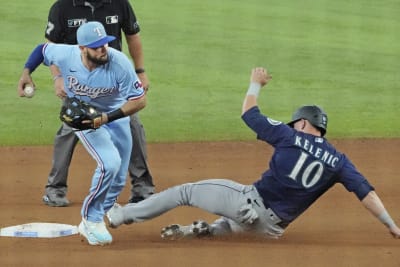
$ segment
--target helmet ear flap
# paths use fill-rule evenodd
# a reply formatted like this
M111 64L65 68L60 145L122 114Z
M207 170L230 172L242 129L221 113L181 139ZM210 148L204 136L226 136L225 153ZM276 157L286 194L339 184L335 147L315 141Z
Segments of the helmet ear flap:
M300 120L302 120L300 119L302 118L291 121L288 123L286 124L292 128L294 128L294 124Z
M292 120L288 123L286 124L293 128L294 123L301 119L305 119L307 120L315 127L321 132L321 136L325 135L327 130L327 126L328 120L327 115L323 110L323 109L318 106L314 105L310 105L306 106L303 106L294 112L292 116Z

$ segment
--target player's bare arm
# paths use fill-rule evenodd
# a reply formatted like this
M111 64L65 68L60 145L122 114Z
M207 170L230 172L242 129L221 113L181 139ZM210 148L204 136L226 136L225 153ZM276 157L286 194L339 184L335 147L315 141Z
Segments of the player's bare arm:
M144 108L146 105L146 97L144 94L142 97L137 99L128 101L120 108L111 112L107 113L101 113L101 115L97 116L94 118L90 120L84 120L83 119L82 124L92 125L90 127L94 129L96 129L100 127L100 126L113 121L133 114Z
M146 91L148 90L150 85L149 80L145 71L144 64L144 57L142 45L139 33L135 33L137 34L128 35L128 34L125 35L128 46L129 53L134 63L136 72L141 82L143 87Z
M375 191L370 191L367 195L362 201L362 204L376 217L387 227L392 235L396 238L400 238L400 230L396 224L394 222L388 213L383 204L381 200Z
M147 102L146 95L143 95L143 96L137 99L128 101L121 107L122 112L127 116L131 115L137 112L145 107Z
M146 95L141 96L143 97L133 100L127 101L122 107L117 110L113 111L109 113L102 113L101 118L102 119L95 122L96 128L100 127L102 125L120 118L131 115L137 112L145 107L146 105L147 100L146 99ZM85 121L82 123L92 123L89 121Z
M52 65L50 66L49 67L50 71L53 78L54 83L54 87L56 96L62 99L66 97L67 95L64 88L64 80L60 70L59 69L56 65Z
M28 58L27 62L26 62L23 70L18 83L17 90L18 95L22 97L25 96L24 93L24 88L27 84L34 88L36 87L34 83L31 75L39 65L43 62L43 57L39 54L41 54L40 47L36 47L31 53ZM47 40L47 42L52 42L48 40Z
M242 114L244 113L251 108L257 105L257 98L259 94L260 89L268 83L272 78L268 73L266 69L261 67L257 67L253 69L252 69L250 77L250 84L243 103L242 110Z

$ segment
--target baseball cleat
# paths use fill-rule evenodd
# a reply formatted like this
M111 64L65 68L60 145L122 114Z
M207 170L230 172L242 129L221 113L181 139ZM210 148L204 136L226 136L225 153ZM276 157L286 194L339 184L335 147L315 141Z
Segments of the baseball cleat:
M121 225L124 224L124 219L122 209L121 211L122 206L117 203L114 203L114 204L112 207L106 214L107 220L108 218L109 226L112 228L116 228Z
M79 234L85 237L90 245L106 245L111 243L112 241L112 237L110 233L108 231L106 227L104 222L90 222L82 218L82 220L78 227Z
M128 200L128 204L131 203L137 203L144 200L145 199L153 195L155 193L151 192L147 192L149 193L146 193L142 195L131 195L130 199ZM138 186L136 185L137 186L132 186L134 187Z
M174 224L164 227L161 231L161 238L167 240L176 240L184 238L202 237L211 235L210 227L208 223L204 221L200 220L196 221L194 221L191 225L185 226L183 226L178 224Z
M70 205L70 203L68 199L63 195L58 195L58 194L56 195L44 195L42 198L43 203L51 207L65 207Z
M178 224L174 224L164 227L161 231L161 238L167 240L177 240L182 238L188 235L189 231L188 231L189 226L182 226Z
M191 226L191 231L194 235L198 237L209 236L211 235L211 232L209 224L207 222L200 220L196 221L194 221Z
M128 201L128 203L137 203L144 200L145 198L141 196L134 196L136 197L131 197Z

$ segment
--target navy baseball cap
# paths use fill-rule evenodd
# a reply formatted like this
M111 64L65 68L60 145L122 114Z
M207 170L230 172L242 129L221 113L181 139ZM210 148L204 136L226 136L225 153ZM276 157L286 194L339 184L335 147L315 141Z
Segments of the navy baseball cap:
M107 35L103 25L99 22L95 21L92 21L85 23L80 26L77 31L77 40L79 45L91 48L95 48L103 46L116 39L116 37L115 36Z

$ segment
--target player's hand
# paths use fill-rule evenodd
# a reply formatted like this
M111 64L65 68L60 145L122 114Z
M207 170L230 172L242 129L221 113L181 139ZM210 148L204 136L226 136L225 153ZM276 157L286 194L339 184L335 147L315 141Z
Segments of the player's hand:
M248 203L247 204L242 206L239 211L238 214L238 220L242 223L249 225L254 223L259 217L258 214L255 209L254 209L250 199L248 199Z
M268 74L267 70L265 68L259 67L257 67L253 69L252 70L250 78L250 82L258 83L262 86L266 85L272 78L272 76Z
M143 73L139 73L138 76L142 84L142 86L146 93L148 91L150 87L149 80L145 72L141 72Z
M25 68L22 73L18 83L17 92L20 97L24 97L25 96L24 91L24 87L28 84L35 88L35 85L32 79L28 69Z
M60 78L55 79L54 84L55 92L56 96L60 98L60 99L64 99L67 95L64 89L64 80L61 76Z
M391 227L390 230L391 235L395 238L400 239L400 229L395 225Z
M102 113L90 120L84 120L83 119L82 124L86 124L88 128L95 129L99 128L100 126L108 122L107 115L104 113Z

